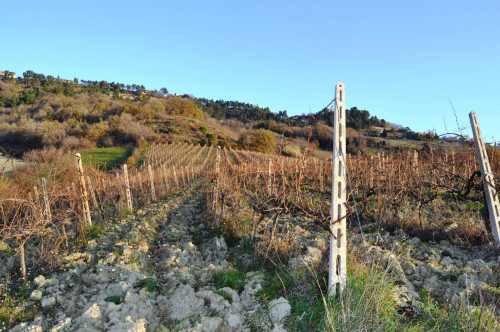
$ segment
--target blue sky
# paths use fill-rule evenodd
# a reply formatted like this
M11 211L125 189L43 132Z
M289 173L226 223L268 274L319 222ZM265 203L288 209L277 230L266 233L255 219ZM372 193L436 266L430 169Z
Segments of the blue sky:
M453 132L458 129L449 100L454 104L461 126L468 126L468 112L476 110L486 140L500 140L499 118L500 100L500 2L496 1L311 1L212 1L14 1L2 3L0 69L14 70L18 76L28 69L69 79L75 78L143 84L149 89L167 88L172 93L189 93L199 97L243 101L269 108L273 111L286 110L291 115L318 111L332 99L336 82L343 81L346 86L346 106L366 109L380 118L420 131L436 129L438 133ZM473 135L468 127L463 133Z

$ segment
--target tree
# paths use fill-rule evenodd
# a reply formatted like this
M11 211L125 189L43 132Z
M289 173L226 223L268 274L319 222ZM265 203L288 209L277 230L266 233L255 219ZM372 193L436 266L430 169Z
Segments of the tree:
M161 91L164 96L167 96L169 92L168 92L167 88L163 87L162 87L160 91Z
M64 92L63 92L65 96L69 96L70 97L74 96L76 92L73 84L67 84L65 87Z

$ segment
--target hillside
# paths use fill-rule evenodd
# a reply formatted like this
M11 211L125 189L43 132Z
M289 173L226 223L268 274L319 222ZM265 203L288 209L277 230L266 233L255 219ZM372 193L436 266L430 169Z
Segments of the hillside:
M326 108L315 114L288 117L286 110L273 114L269 109L237 101L212 100L186 95L179 96L169 94L166 88L156 91L147 90L143 85L136 84L128 85L113 82L63 79L27 71L21 77L15 78L6 70L0 81L0 145L11 155L18 157L31 150L52 147L69 150L96 147L127 146L140 147L150 143L180 141L194 143L251 149L251 145L243 144L240 135L256 129L265 129L274 132L277 139L285 139L290 151L304 148L311 124L315 124L311 139L315 146L325 150L332 150L332 110ZM352 148L360 148L366 145L361 138L368 136L430 140L430 136L418 135L407 128L398 129L388 126L386 121L370 115L368 111L354 108L347 110L347 125L355 131L351 142Z

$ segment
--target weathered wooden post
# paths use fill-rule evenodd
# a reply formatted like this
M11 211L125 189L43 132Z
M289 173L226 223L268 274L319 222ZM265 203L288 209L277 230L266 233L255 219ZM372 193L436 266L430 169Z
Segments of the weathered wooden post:
M123 167L123 172L125 181L125 185L127 204L128 210L133 211L132 199L130 187L128 172L128 168L126 164L124 164Z
M177 189L178 187L179 189L179 183L176 172L175 166L173 166L173 171L174 181Z
M334 112L333 154L332 177L332 189L330 237L329 276L328 285L329 295L332 296L338 293L342 293L346 286L347 277L346 252L347 243L346 236L346 174L347 168L345 150L346 152L345 107L345 87L342 82L338 82L336 86L336 106Z
M480 164L480 168L483 181L484 189L487 202L492 232L495 240L495 244L500 244L500 205L496 188L494 182L494 177L490 166L486 148L480 129L476 113L473 111L469 113L472 130L473 129L476 153Z
M323 161L320 161L319 166L319 178L320 192L323 193L324 191L324 180L323 165Z
M165 162L162 167L163 167L164 179L165 192L168 192L168 174Z
M87 181L92 200L96 209L99 209L99 206L96 197L94 189L92 185L91 180L89 176L87 176Z
M215 168L215 172L213 189L213 193L212 210L216 215L216 211L218 202L218 185L220 166L220 153L221 149L220 146L217 146L216 155Z
M150 182L151 194L152 201L155 201L156 199L155 189L154 184L153 172L152 171L151 166L149 163L148 166L149 178Z
M52 219L50 206L49 201L47 188L46 183L45 177L41 179L43 192L44 198L44 212L47 221L51 221Z
M454 175L456 170L455 165L455 150L452 150L452 157L451 155L452 161L451 159L452 167L452 174Z
M272 159L269 159L268 162L268 178L267 176L268 184L268 195L271 195L272 193L272 175L273 163Z
M43 213L42 211L42 207L40 201L39 193L37 188L35 185L34 189L34 193L35 197L36 205L37 206L39 211L41 212L39 213Z
M413 163L413 169L416 176L419 176L419 154L417 150L414 150Z
M83 195L83 207L84 223L86 222L90 227L92 224L91 216L90 211L88 200L88 196L86 186L83 169L81 157L80 153L75 154L77 161L77 168L79 173L80 179L80 183L81 191Z

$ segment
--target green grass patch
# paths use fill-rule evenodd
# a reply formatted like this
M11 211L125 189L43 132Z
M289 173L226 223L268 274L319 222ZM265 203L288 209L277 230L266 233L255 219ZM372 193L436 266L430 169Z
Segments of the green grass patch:
M227 293L223 291L218 290L213 293L217 294L221 296L231 304L232 304L232 297Z
M141 166L144 162L145 155L147 150L147 148L145 148L141 150L137 161L137 167Z
M265 282L262 289L258 291L256 295L259 300L268 302L281 296L285 296L286 289L291 289L293 285L293 277L291 274L287 273L278 274L278 272L276 272L271 274L271 275Z
M91 165L99 169L108 171L120 166L126 161L133 151L133 147L111 147L107 148L98 148L80 151L82 158L82 163L87 165Z
M104 225L95 223L85 229L86 236L90 238L95 238L99 236L104 234L106 232L106 228Z
M156 280L150 279L143 279L145 280L141 280L135 287L136 288L143 289L149 292L157 292L160 290L160 286L158 284Z
M240 292L242 291L245 284L245 273L237 270L226 269L228 270L224 270L218 271L214 274L214 283L217 288L221 288L228 287Z

